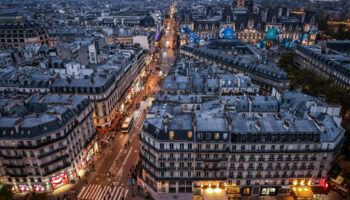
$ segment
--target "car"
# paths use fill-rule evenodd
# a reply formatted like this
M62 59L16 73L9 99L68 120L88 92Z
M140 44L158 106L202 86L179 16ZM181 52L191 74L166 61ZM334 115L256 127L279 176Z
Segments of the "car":
M141 98L144 100L148 99L147 98L147 96L145 95Z

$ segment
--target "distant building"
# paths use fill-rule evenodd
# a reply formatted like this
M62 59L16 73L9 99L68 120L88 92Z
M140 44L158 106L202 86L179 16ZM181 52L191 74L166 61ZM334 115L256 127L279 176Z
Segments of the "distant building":
M96 131L93 121L93 112L89 103L84 97L74 96L52 96L26 95L22 96L14 93L11 95L0 95L0 110L1 114L0 121L0 141L1 153L0 160L2 164L0 168L2 182L13 185L12 191L17 192L51 192L63 185L69 184L78 180L82 169L93 159L94 155L98 150Z
M192 62L187 60L182 60L176 64L176 68L166 78L163 83L162 90L165 94L205 94L228 95L236 95L245 93L256 94L259 92L259 87L251 82L250 78L241 74L235 75L228 72L220 69L215 66L212 66L205 63Z
M180 49L180 54L188 58L209 63L217 66L221 69L225 69L232 73L241 73L250 77L252 83L257 84L260 88L260 92L264 94L268 94L272 92L272 88L276 88L288 91L290 82L286 73L273 63L266 60L266 55L262 55L256 48L243 43L236 39L234 40L214 40L203 46L199 46L194 44L183 45Z
M41 45L45 44L49 45L49 38L47 32L47 30L45 26L39 23L35 22L8 22L6 23L0 23L0 44L5 47L8 48L17 47L21 47L26 46L30 44L36 44Z
M298 46L295 50L294 64L298 67L303 69L307 69L313 71L323 78L328 79L332 79L334 85L346 89L350 88L350 56L349 56L338 51L327 48L326 49L316 45L310 46L305 46L301 45L303 46Z
M237 4L216 6L209 5L200 10L182 9L177 13L177 21L180 28L180 44L182 45L189 42L189 32L193 32L195 36L205 40L224 37L224 35L219 36L220 31L226 29L233 29L233 37L244 42L255 44L265 40L267 33L269 29L274 29L278 30L279 37L291 40L301 40L303 33L307 33L307 39L306 43L314 43L317 34L312 30L316 30L318 26L316 18L315 12L309 11L291 12L289 7L268 7L270 8L254 7L253 0L246 1L246 5L244 1L238 0Z

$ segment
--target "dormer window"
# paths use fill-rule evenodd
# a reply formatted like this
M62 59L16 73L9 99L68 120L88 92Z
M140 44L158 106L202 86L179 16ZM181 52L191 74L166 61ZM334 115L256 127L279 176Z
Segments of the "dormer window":
M188 139L190 139L191 141L192 137L192 131L188 131Z
M172 140L174 139L174 132L172 131L170 131L169 135L169 139Z
M190 16L186 15L185 20L185 22L189 22L189 17Z
M243 22L240 26L240 30L243 30L244 28L244 26Z
M276 23L276 16L273 16L272 19L272 23Z
M215 140L219 140L220 136L220 134L219 133L215 133Z

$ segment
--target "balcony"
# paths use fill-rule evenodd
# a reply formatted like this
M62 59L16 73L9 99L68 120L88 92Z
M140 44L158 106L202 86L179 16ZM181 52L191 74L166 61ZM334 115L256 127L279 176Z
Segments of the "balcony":
M307 170L308 169L314 169L316 167L312 166L308 166Z
M56 168L52 170L48 171L43 175L46 176L50 174L54 173L63 169L70 166L70 164L68 161L67 163L63 164L65 165L59 166Z
M306 169L306 166L300 166L299 170L300 169L302 170Z
M259 158L258 161L265 161L265 158Z
M25 168L27 166L31 166L28 164L5 164L5 163L2 165L8 168Z
M277 158L277 161L283 161L283 158L279 158L281 157Z
M317 160L317 157L311 157L310 160L315 161Z
M68 154L64 154L66 155L59 156L52 160L41 165L41 167L45 167L56 162L58 162L69 157L69 155Z
M0 155L6 159L21 159L24 157L21 155Z
M49 155L51 155L58 152L62 150L64 150L68 147L67 146L63 146L63 147L58 148L52 151L41 154L38 155L38 158L42 158L45 157Z
M255 178L262 178L262 177L261 173L260 175L256 175Z
M244 167L238 167L237 170L244 170Z
M257 169L258 170L263 170L263 167L262 166L258 166Z

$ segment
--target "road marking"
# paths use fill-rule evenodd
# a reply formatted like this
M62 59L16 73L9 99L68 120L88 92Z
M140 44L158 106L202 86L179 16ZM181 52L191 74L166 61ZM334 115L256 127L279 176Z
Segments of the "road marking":
M84 186L82 190L80 192L77 198L81 198L80 197L83 193L86 188L86 186Z
M125 166L126 160L127 162L129 155L130 157L130 153L132 152L133 147L131 147L128 153L126 158L125 159L123 163L123 166Z
M116 200L120 199L121 195L123 194L124 188L122 188L122 189L118 197L118 198L113 199ZM125 195L124 198L125 200ZM114 196L116 197L118 196Z
M127 195L129 191L129 189L127 189L124 196L126 200Z
M110 199L113 200L113 199L117 199L118 196L120 191L121 191L122 187L120 185L117 190L115 191L117 192L114 192Z
M90 191L95 185L89 185L86 191ZM82 199L83 199L87 198L89 193L85 193L82 197Z

